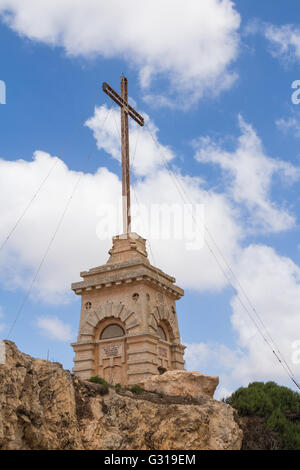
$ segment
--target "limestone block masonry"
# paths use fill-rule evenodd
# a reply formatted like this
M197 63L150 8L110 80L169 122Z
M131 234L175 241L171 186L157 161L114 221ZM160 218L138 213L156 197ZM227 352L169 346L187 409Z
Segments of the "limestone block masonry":
M176 301L184 295L183 290L174 284L176 279L150 264L146 249L146 240L133 232L127 236L121 235L113 238L113 247L109 252L110 256L106 264L81 273L83 281L72 284L72 289L77 295L81 295L81 314L77 342L72 344L75 353L73 373L84 380L97 375L111 383L125 385L133 385L152 375L156 375L168 370L184 369L183 355L185 347L181 344L176 311Z

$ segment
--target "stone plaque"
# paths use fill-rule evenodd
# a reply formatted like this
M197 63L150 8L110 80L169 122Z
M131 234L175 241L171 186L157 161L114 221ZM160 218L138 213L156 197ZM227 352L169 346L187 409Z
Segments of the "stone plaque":
M159 351L158 351L160 356L167 358L167 350L165 348L159 347Z
M107 358L121 356L122 354L122 344L120 343L113 343L115 344L111 344L103 346L102 345L101 352L103 354L101 354L103 358Z

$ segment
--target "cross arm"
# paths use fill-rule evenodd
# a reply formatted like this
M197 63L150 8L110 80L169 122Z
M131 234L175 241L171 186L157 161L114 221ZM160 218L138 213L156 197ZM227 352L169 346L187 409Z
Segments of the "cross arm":
M104 82L102 86L103 91L117 104L122 108L126 109L125 110L131 118L135 120L140 126L144 126L144 118L138 113L109 85L105 82Z

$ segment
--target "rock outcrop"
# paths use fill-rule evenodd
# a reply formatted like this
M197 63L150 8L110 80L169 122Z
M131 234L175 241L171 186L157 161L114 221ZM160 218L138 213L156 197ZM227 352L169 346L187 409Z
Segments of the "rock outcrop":
M163 393L167 395L178 395L186 397L200 397L205 395L213 397L215 390L219 383L219 378L217 377L205 375L197 371L177 370L168 371L161 375L150 376L138 384L145 390L158 393Z
M231 407L206 395L197 397L169 395L147 391L137 394L124 390L117 391L113 388L106 389L103 385L92 383L78 379L62 368L61 364L33 358L20 352L12 341L4 341L5 347L0 359L0 449L101 449L116 450L149 449L153 450L168 449L192 450L203 449L240 449L242 442L242 432L235 420L234 411Z

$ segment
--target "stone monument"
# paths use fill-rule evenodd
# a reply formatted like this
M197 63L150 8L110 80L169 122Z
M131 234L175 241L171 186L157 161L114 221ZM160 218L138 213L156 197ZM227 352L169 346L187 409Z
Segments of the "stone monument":
M121 97L105 82L103 89L121 108L122 142L122 166L123 234L113 237L113 247L109 252L110 256L106 264L81 273L83 281L72 284L72 289L77 295L81 295L81 315L77 342L72 344L75 353L73 373L86 380L92 376L99 376L111 383L125 385L136 384L150 376L160 374L169 370L184 369L183 355L185 347L181 344L176 311L176 300L180 299L184 293L182 289L175 285L175 279L150 264L146 248L146 240L135 233L131 233L128 115L137 121L140 125L144 125L144 120L128 103L127 81L125 77L121 77Z

